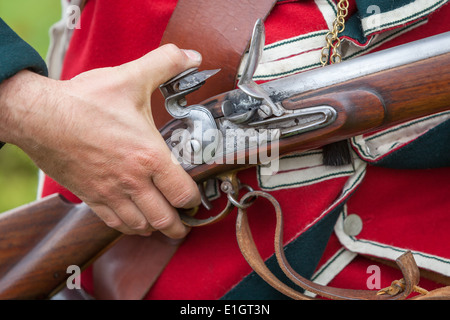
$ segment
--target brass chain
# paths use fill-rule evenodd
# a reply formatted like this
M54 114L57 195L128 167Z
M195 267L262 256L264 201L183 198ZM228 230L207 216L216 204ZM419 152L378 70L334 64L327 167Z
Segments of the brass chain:
M343 32L345 28L345 19L348 13L349 4L348 0L340 0L337 6L337 10L338 9L336 18L333 23L333 28L327 33L326 38L327 45L322 48L320 60L323 66L327 65L328 63L332 64L341 62L342 58L339 49L341 41L338 37L339 33ZM332 53L330 58L330 49Z

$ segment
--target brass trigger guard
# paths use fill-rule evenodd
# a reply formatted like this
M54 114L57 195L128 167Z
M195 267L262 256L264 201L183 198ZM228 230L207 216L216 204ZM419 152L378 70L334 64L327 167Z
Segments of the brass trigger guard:
M218 176L217 177L221 182L222 180L221 187L222 191L227 194L227 203L224 209L218 214L205 219L201 219L195 218L193 214L188 214L184 212L179 210L179 214L182 222L189 227L197 227L209 225L220 221L226 217L235 207L240 208L247 207L251 205L252 201L246 201L245 203L241 203L237 200L239 195L239 189L245 188L249 191L254 191L251 187L247 185L241 185L236 175L238 171L232 171ZM194 215L198 208L198 207L194 209Z

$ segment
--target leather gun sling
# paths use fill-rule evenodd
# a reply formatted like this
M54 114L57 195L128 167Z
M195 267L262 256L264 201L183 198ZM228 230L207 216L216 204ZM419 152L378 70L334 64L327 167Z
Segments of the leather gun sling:
M396 260L396 266L402 273L403 276L400 287L395 280L390 287L396 291L391 294L378 294L378 291L370 290L364 290L346 289L321 285L313 282L301 276L292 268L284 254L283 241L283 220L281 208L279 204L274 197L267 193L259 191L254 191L246 194L241 198L241 202L252 197L262 197L270 201L275 210L274 211L276 218L274 242L275 255L279 266L283 272L292 282L305 290L324 298L340 300L399 300L403 299L426 300L446 300L450 299L450 286L442 287L410 298L410 294L417 290L420 277L420 272L412 253L408 251L399 256ZM315 299L296 290L282 282L266 265L253 239L245 209L238 209L238 215L236 225L236 236L241 252L246 260L255 272L263 279L274 288L285 295L293 299L302 300L308 300ZM398 291L395 287L400 288Z
M254 24L258 18L265 19L275 4L277 0L244 0L234 1L212 0L203 1L197 0L179 0L163 36L161 44L172 43L183 49L193 49L201 53L203 58L201 69L222 69L219 73L208 80L202 88L187 97L189 104L197 103L209 97L235 88L237 71L243 55L248 47ZM181 241L173 240L158 232L149 237L131 236L124 236L110 249L101 256L93 265L94 287L96 299L142 299L151 287L180 245ZM155 92L152 97L152 110L157 127L160 128L172 119L165 109L163 97L159 92Z

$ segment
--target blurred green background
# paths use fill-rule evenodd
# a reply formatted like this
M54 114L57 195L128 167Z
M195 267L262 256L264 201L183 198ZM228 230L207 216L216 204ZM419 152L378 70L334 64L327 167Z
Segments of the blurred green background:
M59 20L61 16L61 9L60 0L0 0L0 17L20 36L37 50L41 56L45 59L49 43L49 29L51 25ZM7 144L0 151L0 213L5 211L35 200L37 195L38 173L38 169L25 153L18 148Z

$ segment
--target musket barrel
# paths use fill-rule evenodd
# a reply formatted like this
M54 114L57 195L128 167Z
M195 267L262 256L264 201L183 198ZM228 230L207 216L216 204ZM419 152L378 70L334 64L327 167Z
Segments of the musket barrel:
M344 59L342 63L330 65L301 73L299 74L260 84L275 100L278 96L281 99L298 94L330 86L386 70L395 68L448 53L450 52L450 32L446 32L441 34L408 43L348 60Z

